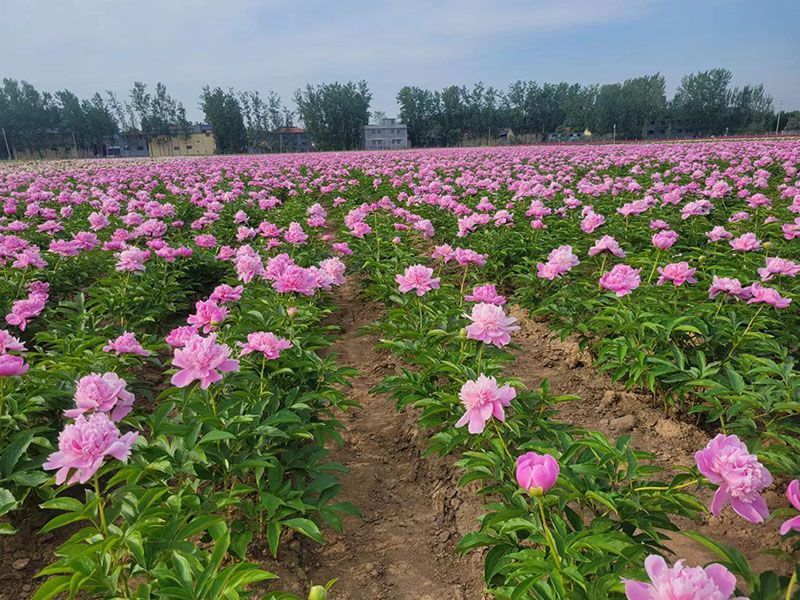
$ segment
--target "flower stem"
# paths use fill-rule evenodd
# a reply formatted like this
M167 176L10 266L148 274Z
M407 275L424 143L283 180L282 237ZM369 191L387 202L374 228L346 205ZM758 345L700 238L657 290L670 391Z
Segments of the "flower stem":
M745 330L742 335L738 338L731 348L729 352L726 356L723 362L727 362L730 358L738 346L744 339L749 332L754 323L756 319L764 308L764 304L761 304L758 309L749 322Z
M792 600L792 594L793 590L798 578L797 575L797 570L795 570L790 581L788 586L786 595L784 600Z
M649 491L657 491L676 490L684 488L700 483L700 479L695 479L677 486L648 486L636 488L633 490L634 492Z
M553 537L547 524L542 497L537 495L536 499L539 507L539 512L543 530L555 562L559 577L561 576L561 558L559 554Z
M98 510L100 519L101 529L105 538L107 535L107 525L104 507L104 501L100 489L99 479L97 475L93 478L94 488L95 493L98 503Z

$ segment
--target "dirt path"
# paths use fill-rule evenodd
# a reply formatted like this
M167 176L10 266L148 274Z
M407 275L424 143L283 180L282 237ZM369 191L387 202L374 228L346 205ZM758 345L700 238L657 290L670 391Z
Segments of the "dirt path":
M463 534L475 528L479 509L479 500L467 492L459 492L456 487L457 474L450 461L421 455L425 442L416 429L416 417L410 412L399 414L391 400L370 393L369 389L397 368L391 355L378 353L374 348L376 336L360 335L359 329L378 320L382 310L380 306L359 297L360 285L351 277L337 292L336 298L339 308L333 322L342 328L341 335L331 349L338 362L359 369L349 394L363 406L343 416L346 426L344 447L333 451L331 458L344 464L349 470L341 479L342 488L338 499L351 501L361 509L364 518L346 518L344 533L326 532L328 543L320 549L302 542L294 547L294 573L282 576L278 586L286 590L293 578L301 584L320 583L339 578L330 595L337 600L479 600L482 596L482 556L478 553L465 557L456 556L455 546ZM288 559L285 555L278 561L285 565Z

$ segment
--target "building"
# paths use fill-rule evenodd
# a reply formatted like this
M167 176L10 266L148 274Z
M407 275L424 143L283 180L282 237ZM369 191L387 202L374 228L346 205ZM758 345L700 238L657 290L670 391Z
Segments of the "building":
M175 132L168 135L150 136L149 141L150 156L155 157L180 156L204 156L216 154L216 146L211 125L200 124L191 126L186 132Z
M697 133L686 128L681 122L665 120L650 120L643 126L642 135L642 139L648 140L684 138L693 138L697 136Z
M376 113L377 123L364 126L364 148L367 150L383 150L404 149L409 147L407 127L406 124L398 123L396 119L383 117L380 113Z
M105 139L105 156L110 157L149 157L149 152L147 138L143 134L135 133L129 133L125 134L116 134Z
M56 130L49 130L39 136L35 143L35 147L24 147L14 143L13 137L8 140L12 157L17 160L48 160L71 159L100 157L104 155L104 146L92 144L85 147L78 147L76 138L73 133Z
M498 129L498 142L502 145L508 145L513 143L515 135L511 128L502 127Z
M268 134L269 151L281 153L288 152L310 152L313 148L313 144L310 136L304 128L290 126L279 128Z

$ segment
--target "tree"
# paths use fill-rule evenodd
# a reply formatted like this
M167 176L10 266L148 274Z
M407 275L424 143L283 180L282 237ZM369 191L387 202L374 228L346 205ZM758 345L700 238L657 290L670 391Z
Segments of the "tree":
M672 102L672 113L675 119L684 127L700 135L711 135L723 133L727 124L731 123L729 109L732 98L732 92L729 87L733 75L727 69L717 68L684 76Z
M372 96L365 81L361 81L357 83L349 82L343 84L338 82L314 86L309 84L304 89L295 91L295 100L300 117L319 150L348 150L362 147L363 127L368 124L370 103Z
M245 152L248 141L241 108L232 90L226 93L218 87L211 90L209 86L205 86L202 91L200 106L204 113L206 121L212 126L217 152L224 154L230 153Z
M400 106L399 117L401 121L407 125L410 144L414 147L427 147L437 145L441 137L441 130L438 120L438 114L440 110L440 99L438 93L417 87L405 86L398 92L397 101Z
M267 93L266 99L262 98L258 91L245 91L237 93L243 116L249 144L253 146L267 146L271 133L282 127L290 127L293 122L293 112L284 105L279 95L272 91Z

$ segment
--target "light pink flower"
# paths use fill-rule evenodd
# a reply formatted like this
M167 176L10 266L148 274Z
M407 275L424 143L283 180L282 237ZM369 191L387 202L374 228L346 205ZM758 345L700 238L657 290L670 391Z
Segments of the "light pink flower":
M604 251L606 251L617 257L622 258L626 256L626 253L624 252L615 238L609 235L603 235L600 239L596 240L593 246L589 249L588 254L590 256L594 256Z
M710 482L719 485L712 502L711 513L717 516L729 501L735 512L751 523L760 523L768 516L769 511L761 492L772 483L772 477L770 473L735 435L718 434L704 449L695 453L695 459L699 470Z
M143 348L136 338L134 333L127 331L113 340L109 340L107 345L103 347L103 352L115 352L118 354L134 354L142 356L149 356L151 352Z
M64 411L66 417L75 418L83 414L96 412L109 413L112 421L119 421L131 412L134 400L134 395L126 390L126 382L113 372L108 372L101 375L96 373L82 377L76 384L74 399L76 408Z
M754 251L761 248L761 244L754 233L749 232L730 240L729 245L736 251L744 252L747 251Z
M503 306L506 302L506 298L497 292L495 285L490 284L479 286L475 286L471 294L469 294L464 297L465 301L472 302L481 302Z
M520 456L516 460L516 479L521 488L535 496L541 496L554 486L560 473L559 465L554 457L549 454L539 454L535 452L529 452Z
M352 251L349 246L348 242L338 242L331 245L333 250L343 255L352 255Z
M179 348L184 347L187 341L199 332L194 326L181 326L173 329L167 336L165 342L174 348Z
M227 284L219 284L214 290L208 300L216 302L219 304L226 304L240 300L245 286L239 285L234 287Z
M590 234L605 223L606 219L603 215L596 213L592 211L587 214L586 215L581 222L580 227L585 233Z
M747 300L748 304L761 303L765 303L780 309L787 308L792 302L791 298L782 297L778 291L770 287L764 286L757 282L755 282L747 288L751 297Z
M136 248L129 248L116 254L117 261L116 270L122 272L128 272L145 271L144 262L149 258L151 254L149 250L143 250Z
M719 225L714 227L710 231L705 234L710 242L715 242L720 241L724 239L733 239L733 234L729 233L723 226Z
M766 266L762 268L757 269L762 281L770 281L776 275L782 275L790 277L795 277L800 271L800 265L790 260L778 257L766 257Z
M510 343L510 333L519 330L519 326L513 325L517 319L507 316L502 307L487 303L478 303L473 307L470 315L463 315L473 322L466 327L467 338L502 347Z
M288 340L279 338L272 332L254 332L247 335L247 343L236 343L243 349L239 355L243 356L253 352L261 352L268 359L273 360L279 358L282 351L292 347L292 343Z
M626 598L630 600L748 600L743 597L732 598L736 585L736 578L722 565L712 564L704 568L698 567L683 567L683 561L679 560L670 569L662 557L650 554L645 560L645 568L652 583L624 579Z
M121 436L117 427L105 413L99 412L86 417L80 414L73 424L67 424L59 436L59 450L51 454L42 467L46 470L57 470L55 481L60 486L65 480L69 484L77 482L84 483L90 479L100 467L108 455L126 463L138 434L132 431Z
M171 381L177 387L186 387L195 380L199 380L201 389L207 389L211 384L223 378L218 371L224 372L239 371L239 360L230 359L231 349L226 344L216 344L216 334L213 333L206 338L196 334L188 340L182 349L176 349L174 354L173 365L181 369L173 375Z
M311 270L292 264L285 268L280 274L276 276L273 282L272 287L280 293L289 293L294 292L309 296L313 296L318 285L317 280Z
M795 479L788 485L786 492L786 497L795 509L800 511L800 480ZM786 535L791 530L800 531L800 515L798 515L785 521L780 528L780 535Z
M610 271L601 276L599 283L601 287L613 292L619 297L629 294L634 290L638 288L641 282L640 273L641 269L636 269L624 264L620 264L614 266Z
M445 263L449 262L454 259L454 251L452 247L448 244L434 246L434 250L431 255L431 258L435 260L440 259Z
M187 318L188 323L198 329L202 328L204 333L208 333L218 327L231 312L225 307L220 306L213 300L196 301L196 313Z
M493 417L502 422L505 418L503 407L508 406L512 399L516 397L516 391L508 385L499 387L495 378L480 374L478 380L464 382L459 393L459 397L466 408L464 415L458 420L455 426L460 428L468 423L468 431L473 434L484 432L486 422Z
M719 293L723 293L731 297L739 299L748 299L750 296L749 288L744 288L739 280L735 278L721 277L713 276L712 280L712 284L709 290L709 298L714 299Z
M670 230L663 230L654 234L651 239L653 245L660 250L666 250L673 246L677 240L678 236L677 232Z
M682 261L677 263L671 263L663 267L659 267L657 270L660 275L656 285L662 285L668 281L672 283L676 286L680 286L686 283L692 284L698 281L693 277L696 272L696 268L690 268L686 261Z
M46 300L44 296L32 294L28 298L15 301L12 305L11 313L5 316L7 324L17 326L22 332L26 329L28 321L38 316L45 309Z
M0 377L7 377L20 376L26 373L29 369L29 365L26 364L23 357L9 354L0 354Z
M17 338L12 335L6 330L0 328L0 355L9 353L10 352L17 352L24 353L26 350L25 345Z
M404 294L415 289L417 296L422 296L429 291L440 287L440 278L433 276L433 269L420 264L407 267L402 275L400 274L395 275L395 280L399 285L399 291Z
M346 265L338 258L329 258L321 261L319 265L319 271L322 276L322 287L327 290L330 290L332 286L339 286L343 284L345 280L345 275Z

